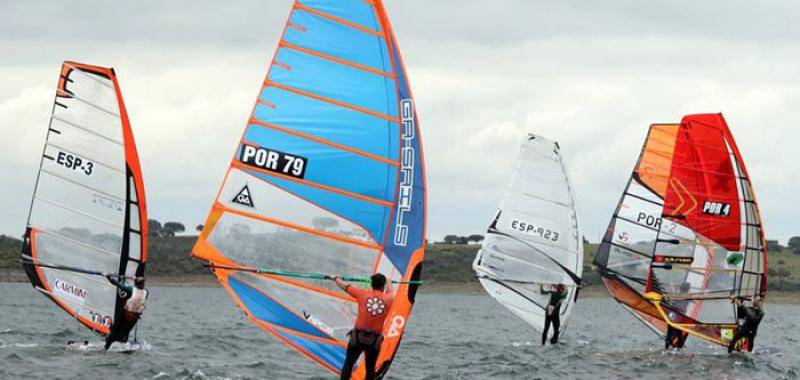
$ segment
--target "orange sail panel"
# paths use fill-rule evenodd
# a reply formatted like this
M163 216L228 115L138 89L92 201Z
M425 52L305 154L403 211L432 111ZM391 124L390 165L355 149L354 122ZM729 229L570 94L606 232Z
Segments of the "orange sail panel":
M295 2L258 98L192 255L221 268L264 268L292 272L369 276L380 271L391 280L418 280L424 253L426 196L422 148L414 103L396 41L381 1L307 0ZM357 311L354 300L338 290L332 282L305 278L289 278L228 269L215 268L217 278L251 321L309 358L337 374L343 365L348 332L353 326ZM406 284L396 287L395 301L387 318L378 369L382 374L389 368L405 328L417 286ZM354 373L363 375L363 364Z
M106 336L114 320L122 317L123 302L114 286L98 274L107 273L130 277L144 276L146 258L147 221L144 188L140 166L132 131L115 72L111 69L72 62L65 62L60 73L54 104L27 225L22 256L25 271L34 287L91 330Z
M668 322L711 342L725 345L737 323L737 310L731 303L732 298L743 298L747 303L766 294L766 252L760 215L747 172L737 147L722 114L687 115L680 124L652 125L636 167L604 237L595 261L611 294L653 330L664 334ZM656 305L644 296L649 291L663 300Z

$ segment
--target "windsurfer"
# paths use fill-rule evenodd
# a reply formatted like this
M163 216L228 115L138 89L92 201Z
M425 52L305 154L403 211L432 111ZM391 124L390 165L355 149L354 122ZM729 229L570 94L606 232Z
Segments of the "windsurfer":
M144 277L136 277L134 281L134 286L130 286L120 279L112 275L107 275L106 278L118 288L118 296L125 302L122 313L122 319L116 318L111 327L110 332L106 339L105 346L106 351L115 341L127 342L129 333L140 319L145 307L145 302L148 295L148 291L144 289L145 281Z
M554 330L550 343L553 344L557 343L560 331L560 310L562 302L567 298L567 292L565 284L559 284L554 287L550 284L547 288L542 284L541 291L542 294L550 294L549 302L546 308L546 312L544 329L542 335L542 345L546 345L547 337L551 323Z
M675 328L668 324L665 339L665 349L675 348L679 349L683 348L688 335L687 333ZM688 299L677 299L672 301L675 311L681 314L685 315L691 301ZM691 285L687 282L683 282L678 289L678 294L684 295L688 295L691 289ZM674 320L674 315L669 316Z
M352 368L363 351L365 358L366 380L374 379L376 363L383 338L381 334L385 320L391 307L393 300L392 290L384 275L377 273L371 276L371 290L363 289L347 283L337 276L332 278L340 288L356 299L358 306L358 313L354 328L348 334L349 338L344 365L341 371L341 379L349 380L352 372Z
M763 300L759 298L754 301L752 306L745 306L741 298L738 298L733 301L737 308L739 317L741 321L732 340L729 342L728 351L730 353L734 350L741 351L745 350L752 352L754 345L754 340L760 323L764 315L763 308ZM746 338L746 342L740 342L741 338Z

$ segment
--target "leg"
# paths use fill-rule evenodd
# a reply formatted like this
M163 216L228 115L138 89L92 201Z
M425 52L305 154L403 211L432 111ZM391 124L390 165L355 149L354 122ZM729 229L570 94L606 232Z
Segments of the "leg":
M669 325L667 325L667 330L665 338L665 350L671 349L674 332L674 329Z
M352 342L352 338L351 341L348 345L346 353L346 358L343 367L341 371L341 380L350 380L353 365L357 362L358 358L363 350L359 344ZM352 333L355 334L355 332Z
M688 337L688 333L681 331L679 331L679 335L678 348L683 348Z
M119 340L119 330L120 329L113 325L108 336L106 337L104 349L108 350L113 343L118 340Z
M755 333L751 333L750 335L749 333L747 337L748 341L748 352L752 352L754 348L754 345Z
M553 336L550 341L552 345L558 342L558 340L560 332L560 316L557 312L554 312L554 316L552 318L553 330Z
M741 338L745 336L745 332L740 329L737 329L737 331L732 339L729 344L728 349L728 353L732 353L735 348L736 344Z
M550 325L552 321L551 316L545 316L545 323L541 341L543 346L546 344L547 337L550 327Z
M373 346L365 347L365 358L366 380L374 380L375 376L376 364L379 352L379 349Z
M138 319L136 319L132 321L126 321L126 323L122 329L119 341L124 342L128 342L129 335L131 330L132 330L136 323Z

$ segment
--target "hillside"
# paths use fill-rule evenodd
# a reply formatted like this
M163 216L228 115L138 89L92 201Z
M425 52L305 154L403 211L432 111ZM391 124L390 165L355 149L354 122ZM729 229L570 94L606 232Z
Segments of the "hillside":
M459 284L476 282L471 265L479 246L475 244L453 244L436 243L428 245L422 278L428 283ZM190 253L196 238L195 236L149 238L149 251L148 274L153 278L159 278L165 281L174 276L195 275L208 273L201 262L190 257ZM781 291L800 291L800 256L786 250L781 252L771 252L769 263L769 289ZM24 276L18 261L22 241L6 236L0 236L0 280L21 280ZM601 284L599 273L591 267L591 263L598 246L594 244L587 244L585 248L584 263L584 283L589 286Z

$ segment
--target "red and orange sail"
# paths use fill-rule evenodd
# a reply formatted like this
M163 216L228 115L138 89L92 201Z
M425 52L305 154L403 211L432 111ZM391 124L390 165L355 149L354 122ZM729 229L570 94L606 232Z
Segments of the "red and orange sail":
M652 126L636 167L613 217L595 259L608 289L619 302L652 329L663 335L669 324L705 340L724 345L730 340L737 323L737 309L730 301L738 297L748 303L766 295L766 273L767 255L760 215L747 171L732 135L721 113L685 116L680 124L658 124Z
M327 369L338 374L344 362L348 331L352 329L357 311L355 301L329 281L253 273L235 269L265 268L289 272L337 274L361 277L381 272L391 280L418 280L425 246L425 180L421 141L413 99L394 34L381 1L303 0L295 1L255 105L192 255L214 265L217 278L252 322ZM378 373L385 374L395 354L411 311L417 285L396 286L395 300L383 330L384 339L378 363ZM363 375L363 363L355 373Z

